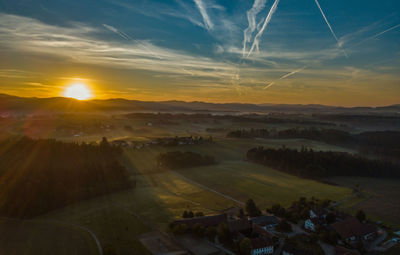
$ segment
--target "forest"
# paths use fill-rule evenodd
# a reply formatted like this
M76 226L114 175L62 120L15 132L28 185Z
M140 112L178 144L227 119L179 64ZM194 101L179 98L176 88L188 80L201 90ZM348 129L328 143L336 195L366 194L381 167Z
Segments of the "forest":
M345 131L334 129L328 129L308 128L304 129L294 128L287 129L278 131L274 130L262 129L237 130L229 132L227 135L228 138L254 138L287 139L307 139L324 142L330 144L338 145L358 150L361 154L378 156L378 157L395 161L399 161L400 157L400 148L398 145L400 142L400 132L396 131L374 131L364 132L357 134L353 134Z
M2 188L0 192L0 215L17 218L30 218L75 202L116 191L133 187L126 169L119 163L120 149L112 147L104 137L100 144L84 144L68 143L52 140L37 140L24 137L4 140L0 142L0 184Z
M215 164L217 163L214 157L207 155L203 155L192 152L188 152L175 151L169 152L159 154L156 159L158 166L171 169L189 168L194 167L209 165Z
M261 147L250 149L247 153L247 159L253 162L265 165L290 174L303 177L317 179L322 177L341 176L356 176L365 177L388 178L400 178L400 169L399 165L387 161L376 159L370 159L357 155L344 152L322 151L316 151L304 147L300 150L290 149L284 147L279 149L265 149Z

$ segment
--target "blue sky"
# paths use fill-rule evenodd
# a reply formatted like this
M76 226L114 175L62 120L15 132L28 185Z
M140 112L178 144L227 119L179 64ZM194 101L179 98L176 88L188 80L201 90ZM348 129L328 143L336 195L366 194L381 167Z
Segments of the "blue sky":
M400 103L400 1L394 0L369 1L353 0L340 1L326 0L217 0L79 0L0 0L0 92L22 95L51 96L60 94L64 87L75 80L80 80L92 86L98 98L119 97L148 100L195 100L219 102L289 103L315 103L337 105L383 105Z

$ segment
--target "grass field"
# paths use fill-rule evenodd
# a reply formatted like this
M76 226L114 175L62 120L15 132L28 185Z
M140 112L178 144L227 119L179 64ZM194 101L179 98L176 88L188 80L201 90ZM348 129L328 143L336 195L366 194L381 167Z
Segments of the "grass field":
M360 209L364 210L369 218L378 221L382 221L388 224L400 227L400 186L398 180L355 177L336 177L329 180L341 185L349 187L353 187L358 184L364 192L368 193L368 196L364 199L360 201L346 201L341 207L351 212L355 212Z
M68 255L72 254L79 255L98 255L99 253L95 242L92 237L88 233L77 227L55 222L28 221L5 219L0 219L0 255L18 255L22 254L27 255L54 255L52 254Z
M276 202L286 205L302 196L324 198L339 200L351 194L351 189L329 185L288 175L269 168L244 161L245 152L255 146L266 146L279 147L285 144L290 147L298 147L305 145L318 149L339 149L325 144L301 140L285 141L276 141L245 139L236 140L230 139L221 139L212 144L193 145L174 147L153 146L139 150L125 150L124 162L137 184L135 189L119 192L78 203L44 215L41 219L63 221L84 226L93 231L99 239L105 251L109 250L121 254L145 254L144 247L137 241L137 236L153 229L165 229L168 223L174 219L181 217L184 210L201 211L207 214L213 214L238 203L215 192L221 192L243 202L252 197L260 206L264 210L266 206ZM219 161L219 165L182 170L177 173L172 171L163 170L156 167L155 158L158 154L168 150L187 150L212 155Z

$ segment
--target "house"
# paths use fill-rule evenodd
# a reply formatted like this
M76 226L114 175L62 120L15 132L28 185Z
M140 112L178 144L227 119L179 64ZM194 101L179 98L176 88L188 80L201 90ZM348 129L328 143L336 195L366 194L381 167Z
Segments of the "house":
M367 224L362 224L358 219L353 217L350 217L342 221L338 222L331 225L331 226L338 234L342 239L349 243L354 243L360 241L366 241L371 240L375 238L377 234L377 229L375 226Z
M274 247L273 242L271 238L260 237L258 238L252 238L251 240L252 246L251 255L256 255L273 254L274 252Z
M267 238L272 238L273 236L272 234L262 227L256 224L253 224L252 229L252 234L253 236L257 236Z
M290 244L285 244L283 248L282 249L282 255L308 255L307 251L302 250Z
M317 207L317 208L310 209L309 211L309 215L310 219L317 218L321 219L325 219L328 213L328 211L326 209Z
M129 146L128 142L127 142L123 140L115 140L111 142L112 145L118 147L127 147Z
M227 222L227 224L228 228L231 233L243 232L247 232L251 231L252 227L251 223L249 220L245 219L239 219L237 220L232 220Z
M312 219L307 219L304 223L304 228L307 230L314 232L316 231L318 227L322 225L321 223L323 222L317 218L310 218Z
M227 215L225 214L218 214L220 215L206 216L201 217L187 218L183 219L174 221L173 224L174 225L186 224L189 228L193 227L194 225L199 223L200 224L205 227L211 227L209 226L217 227L219 224L228 222L227 221Z
M235 206L228 208L221 211L221 213L223 213L227 214L229 218L233 219L239 215L241 210L243 210L239 207Z
M336 255L360 255L360 252L356 250L351 250L341 246L336 246L335 249Z
M273 216L258 216L260 217L255 217L250 219L252 223L262 227L266 230L273 230L279 223L279 221L277 217Z

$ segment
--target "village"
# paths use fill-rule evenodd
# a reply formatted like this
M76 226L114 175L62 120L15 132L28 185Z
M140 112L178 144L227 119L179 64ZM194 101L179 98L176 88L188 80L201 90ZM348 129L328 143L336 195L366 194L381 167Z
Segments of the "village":
M175 137L167 137L155 138L148 141L142 142L128 141L120 139L114 140L110 143L114 146L140 150L141 149L152 146L178 146L210 143L214 142L212 137L203 138L202 136L193 136L181 137L177 136Z
M354 216L334 209L334 203L328 200L320 201L314 198L309 199L301 198L297 201L294 201L290 207L286 208L276 204L266 209L264 213L260 211L253 200L249 199L246 203L245 208L232 207L222 211L218 214L206 216L201 212L184 211L181 219L170 222L168 231L164 236L158 232L143 236L140 242L154 254L181 254L210 255L224 254L259 255L362 255L371 255L378 254L400 243L400 233L393 230L379 222L372 222L368 220L364 212L360 211Z

